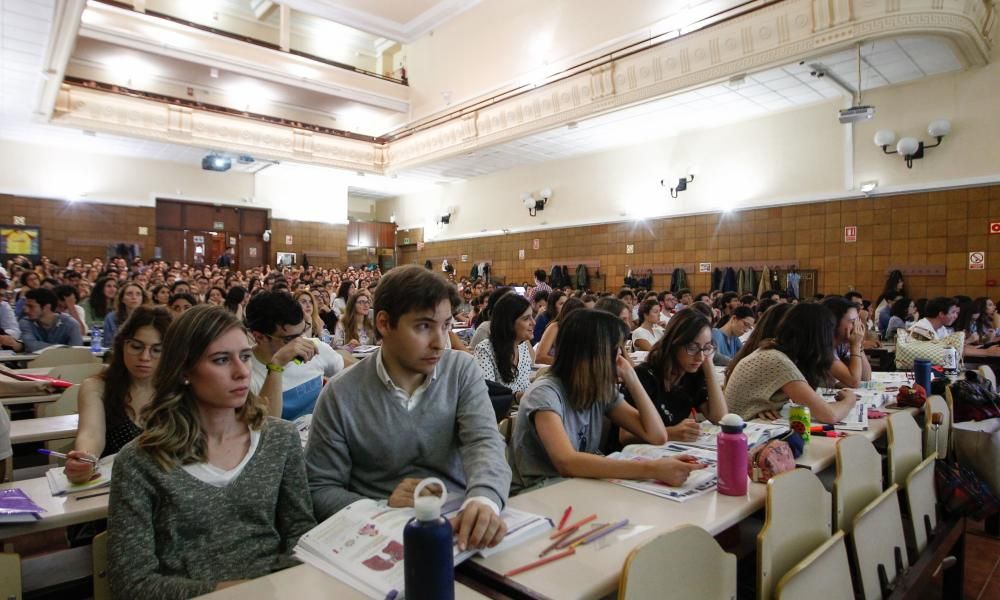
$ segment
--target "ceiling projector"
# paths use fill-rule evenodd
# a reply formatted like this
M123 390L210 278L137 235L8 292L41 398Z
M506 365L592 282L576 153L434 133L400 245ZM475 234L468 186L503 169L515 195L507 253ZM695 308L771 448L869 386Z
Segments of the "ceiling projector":
M875 115L875 106L864 105L862 106L854 106L839 111L839 121L843 124L854 123L872 119Z
M207 154L202 160L202 170L223 172L229 170L232 165L232 161L230 157L217 154Z

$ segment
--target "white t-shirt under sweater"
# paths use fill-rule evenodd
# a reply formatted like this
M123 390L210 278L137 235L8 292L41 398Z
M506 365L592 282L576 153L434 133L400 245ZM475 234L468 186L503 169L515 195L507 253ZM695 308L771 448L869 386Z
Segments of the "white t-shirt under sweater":
M309 362L298 364L294 361L287 363L282 374L283 405L281 418L292 421L302 415L312 413L317 398L322 390L324 377L329 378L344 369L344 358L328 345L318 340L313 340L318 350L317 354ZM253 355L251 363L251 389L255 394L259 394L268 373L266 366Z
M185 471L194 477L207 484L217 487L225 487L239 475L256 452L260 439L260 430L250 430L250 446L245 456L237 466L228 471L206 462L202 463L195 463L181 466Z

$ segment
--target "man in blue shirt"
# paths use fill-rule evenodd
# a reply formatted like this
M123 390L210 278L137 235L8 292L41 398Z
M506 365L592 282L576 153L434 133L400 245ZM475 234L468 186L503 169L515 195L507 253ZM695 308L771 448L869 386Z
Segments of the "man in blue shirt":
M44 348L55 345L83 346L80 328L76 321L68 315L55 312L58 300L54 292L46 288L30 289L25 295L24 316L20 321L21 340L12 348L16 351L35 352Z
M730 361L740 350L743 342L740 338L753 329L755 321L752 309L741 305L733 309L731 317L721 328L712 329L712 341L716 348L716 352Z

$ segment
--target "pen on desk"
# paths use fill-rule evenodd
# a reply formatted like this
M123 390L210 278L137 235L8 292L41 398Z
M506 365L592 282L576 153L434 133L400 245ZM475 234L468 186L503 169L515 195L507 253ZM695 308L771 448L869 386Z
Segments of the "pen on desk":
M38 453L47 455L66 460L70 458L67 454L46 449L37 449ZM98 459L90 457L77 457L77 460L95 465L98 463Z
M590 534L582 540L573 545L584 545L589 544L608 535L616 530L626 526L630 522L627 518L606 527L595 533Z
M562 535L568 531L572 531L577 529L583 525L588 523L593 520L597 518L597 514L593 514L577 522L572 525L568 526L564 529L559 530L551 535L549 539L554 539Z
M504 577L512 577L535 568L574 554L575 552L575 548L570 547L559 553L541 559L504 573Z
M110 489L102 492L81 496L74 497L77 500L82 500L107 495L110 493Z
M399 593L398 590L393 589L388 592L385 598L385 600L394 600L397 598Z
M571 505L566 508L557 528L557 530L561 530L565 525L572 511L572 507Z

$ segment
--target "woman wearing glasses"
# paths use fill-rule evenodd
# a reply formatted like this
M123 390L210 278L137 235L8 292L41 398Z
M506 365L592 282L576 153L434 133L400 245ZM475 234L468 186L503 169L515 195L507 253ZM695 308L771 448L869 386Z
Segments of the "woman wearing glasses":
M160 360L163 338L171 319L171 313L163 307L138 306L119 330L113 341L111 362L102 374L86 379L81 386L78 399L79 415L79 428L74 449L66 463L66 475L72 482L85 482L92 476L94 464L79 459L105 456L115 454L142 431L141 411L151 401L153 394L152 379Z
M832 424L841 421L855 405L857 397L852 390L841 390L835 402L828 403L816 391L816 387L827 382L834 359L834 332L837 322L831 310L821 304L805 303L796 305L789 310L778 326L775 338L762 341L757 350L740 360L729 375L725 389L726 400L731 411L746 420L760 417L773 420L779 417L782 406L790 401L809 408L814 421Z
M376 343L370 308L371 304L371 295L366 291L359 291L350 297L342 315L336 326L334 334L334 347L347 346L371 345Z
M513 487L518 490L545 483L552 478L563 477L654 479L673 485L682 485L690 472L704 467L687 458L667 458L642 462L619 461L599 455L603 416L639 439L651 444L664 444L668 439L663 423L627 357L622 355L622 347L629 331L617 316L593 309L579 309L570 313L560 327L557 339L558 353L549 372L536 380L522 397L514 431L512 468L514 476ZM625 402L618 390L619 378L635 401L634 406Z
M692 441L698 438L701 428L692 416L694 412L701 412L709 421L718 422L728 411L719 376L714 372L712 356L716 349L712 341L712 330L709 320L700 312L690 309L683 309L670 319L660 340L653 348L646 360L635 369L645 394L650 398L664 424L669 439L676 441ZM633 434L623 430L618 434L622 444L634 443L638 441ZM637 405L634 397L627 391L624 398L632 405Z
M755 321L753 312L749 307L738 306L732 310L732 315L724 325L711 331L711 339L717 351L728 360L732 360L740 350L743 344L742 337L754 328Z

